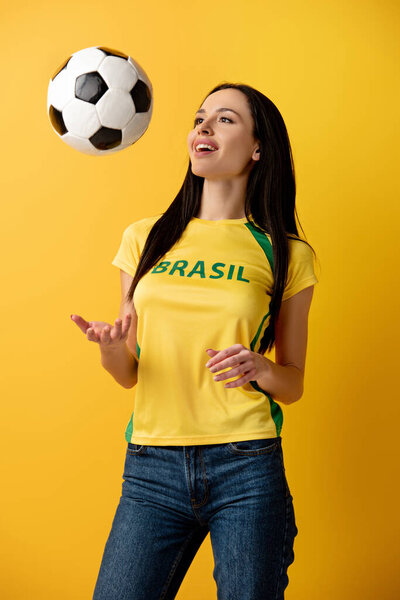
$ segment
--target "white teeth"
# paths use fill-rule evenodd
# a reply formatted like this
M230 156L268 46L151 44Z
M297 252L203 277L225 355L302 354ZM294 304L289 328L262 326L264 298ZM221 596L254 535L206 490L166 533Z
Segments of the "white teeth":
M200 147L201 148L206 148L211 150L214 151L217 149L215 148L210 145L201 143L195 147L196 151L198 151Z

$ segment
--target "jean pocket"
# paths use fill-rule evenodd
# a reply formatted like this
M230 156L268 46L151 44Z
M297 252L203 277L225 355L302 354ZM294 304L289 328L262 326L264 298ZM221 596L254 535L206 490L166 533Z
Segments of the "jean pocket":
M267 438L250 440L240 441L228 443L227 447L229 451L233 454L240 455L247 455L249 456L261 454L268 454L272 453L275 449L279 447L281 442L281 437L280 436L273 438Z
M141 454L146 451L146 446L144 445L137 444L128 442L127 453L127 454L132 455L136 455Z

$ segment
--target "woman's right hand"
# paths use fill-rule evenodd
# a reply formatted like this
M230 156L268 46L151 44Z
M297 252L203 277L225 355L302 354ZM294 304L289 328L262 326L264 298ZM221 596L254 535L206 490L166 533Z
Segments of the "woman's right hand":
M113 326L105 322L95 321L88 322L80 316L72 313L71 318L86 336L88 340L98 343L100 348L109 349L118 348L126 342L131 321L132 314L126 313L123 323L121 318L115 319L115 325Z

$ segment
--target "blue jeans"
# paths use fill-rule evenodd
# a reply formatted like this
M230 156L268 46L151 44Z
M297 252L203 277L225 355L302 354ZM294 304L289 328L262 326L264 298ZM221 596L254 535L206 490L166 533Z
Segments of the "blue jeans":
M122 492L105 548L92 600L170 600L175 598L182 581L200 546L209 531L214 559L213 576L216 582L218 600L283 600L288 581L287 568L294 560L293 544L297 531L292 498L286 478L282 450L282 441L280 437L218 444L183 446L150 446L128 443L123 474Z

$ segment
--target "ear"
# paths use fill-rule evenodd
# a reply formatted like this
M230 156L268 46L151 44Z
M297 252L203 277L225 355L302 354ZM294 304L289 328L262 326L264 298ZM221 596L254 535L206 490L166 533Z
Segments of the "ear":
M256 149L253 153L252 158L253 160L258 161L260 158L260 149Z

